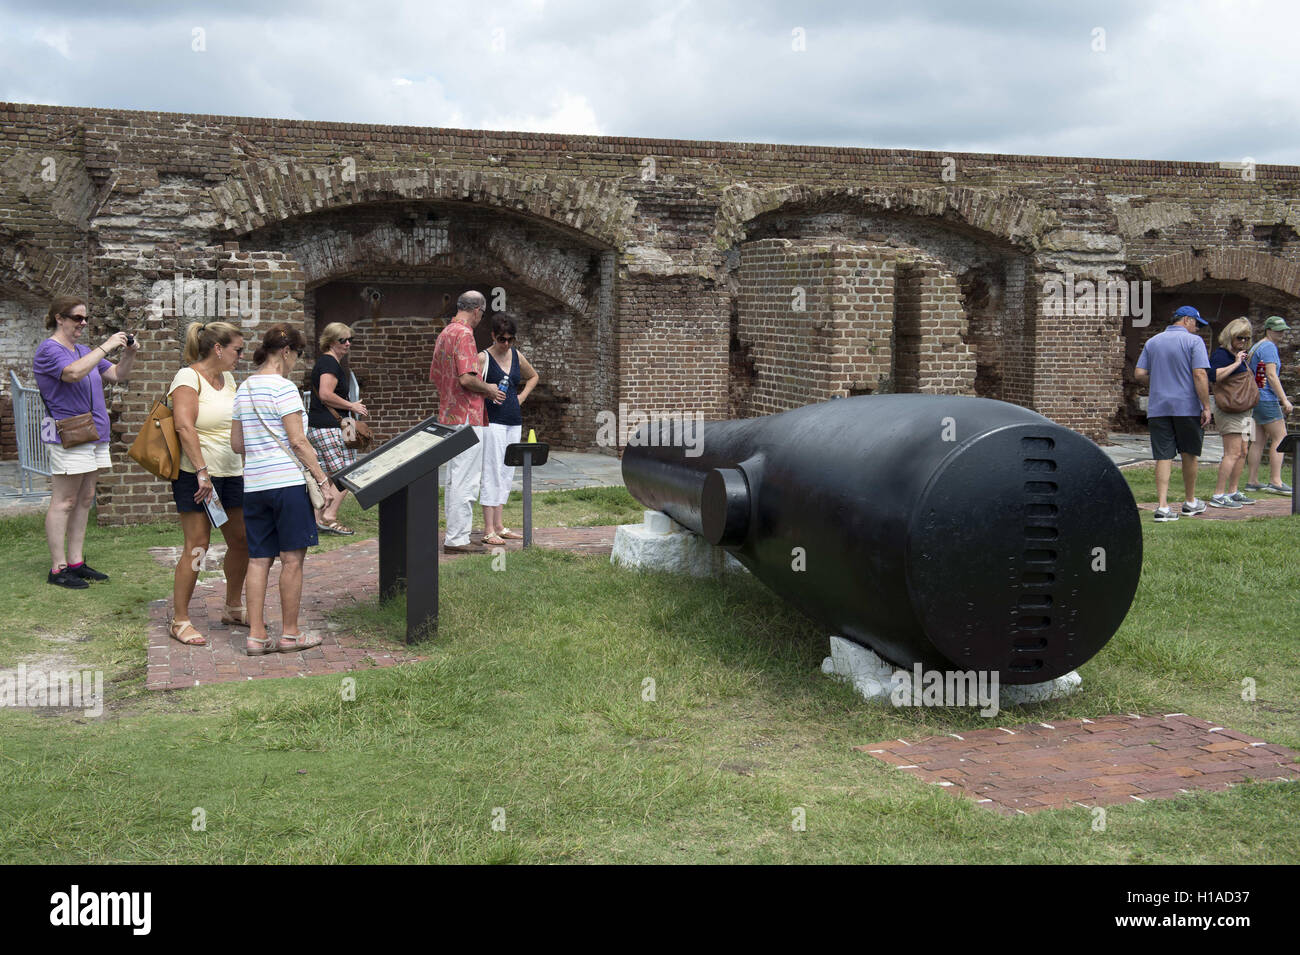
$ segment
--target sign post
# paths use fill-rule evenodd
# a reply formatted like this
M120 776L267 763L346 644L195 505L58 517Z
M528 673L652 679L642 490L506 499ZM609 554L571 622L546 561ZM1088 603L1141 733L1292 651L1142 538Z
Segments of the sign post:
M472 428L437 425L435 416L430 418L331 476L336 484L353 492L364 510L379 502L379 589L382 597L391 597L405 585L407 610L406 643L436 636L438 607L438 470L441 465L479 442Z
M504 462L508 467L523 466L522 491L523 503L524 537L522 547L527 548L531 546L532 540L531 470L534 465L541 466L547 462L549 453L549 445L545 443L523 442L506 445Z
M1292 467L1292 482L1291 515L1300 514L1300 469L1297 465L1300 454L1300 433L1289 433L1279 442L1278 453L1285 455L1290 454Z

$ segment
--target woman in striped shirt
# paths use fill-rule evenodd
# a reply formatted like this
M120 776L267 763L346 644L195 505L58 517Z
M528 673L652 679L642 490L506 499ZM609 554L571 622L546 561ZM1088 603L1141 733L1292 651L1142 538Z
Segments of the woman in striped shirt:
M301 394L289 379L306 345L302 333L284 324L271 325L254 355L256 370L236 391L232 416L231 447L244 458L244 519L250 559L246 587L250 631L247 644L248 655L301 651L321 644L320 636L301 634L298 623L305 549L318 543L315 515L305 481L316 480L328 505L336 496L305 433ZM281 559L280 590L282 618L281 638L276 643L266 635L265 598L270 569L277 555Z

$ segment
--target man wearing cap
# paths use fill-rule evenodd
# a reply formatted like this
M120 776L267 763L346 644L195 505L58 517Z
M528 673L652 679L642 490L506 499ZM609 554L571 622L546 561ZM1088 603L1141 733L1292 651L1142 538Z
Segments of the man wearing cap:
M1149 383L1148 424L1155 469L1158 500L1155 522L1177 521L1179 514L1166 503L1175 454L1181 454L1185 500L1181 509L1182 516L1194 516L1206 510L1206 504L1195 497L1195 485L1198 460L1202 450L1203 430L1211 418L1207 370L1210 366L1205 344L1197 332L1198 325L1208 325L1195 308L1184 306L1177 309L1168 328L1150 339L1144 347L1136 365L1136 379L1139 385Z
M1255 347L1250 363L1250 369L1254 374L1261 397L1253 413L1256 424L1264 433L1264 438L1252 443L1248 453L1249 475L1246 490L1260 490L1289 495L1293 488L1282 480L1283 455L1278 452L1278 445L1287 434L1285 417L1292 413L1294 407L1283 391L1278 374L1280 366L1279 344L1289 325L1279 316L1269 316L1265 322L1265 338ZM1266 485L1258 484L1258 476L1265 439L1269 446L1270 482Z

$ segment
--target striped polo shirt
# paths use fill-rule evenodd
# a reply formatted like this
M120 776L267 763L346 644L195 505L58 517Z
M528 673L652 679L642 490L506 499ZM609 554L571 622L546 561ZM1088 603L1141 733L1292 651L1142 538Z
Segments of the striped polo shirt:
M253 374L236 391L231 419L240 422L244 441L244 489L246 493L305 484L298 461L283 451L275 436L291 451L288 437L281 418L294 413L306 416L300 393L292 382L282 376L273 374ZM273 430L275 437L267 429L267 424Z

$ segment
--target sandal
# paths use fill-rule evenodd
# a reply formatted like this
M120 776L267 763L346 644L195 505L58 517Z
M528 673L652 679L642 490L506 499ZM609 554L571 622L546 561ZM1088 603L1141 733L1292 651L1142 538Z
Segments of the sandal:
M282 634L277 648L278 652L285 653L298 652L320 646L323 641L319 635L299 634ZM292 645L284 646L285 641L291 641Z
M506 541L502 537L495 534L491 534L483 536L481 543L490 546L505 546Z
M277 650L273 645L274 641L272 637L260 638L254 638L250 636L247 639L248 643L258 644L257 647L246 647L246 655L251 656L268 654L277 652Z
M342 524L339 521L335 520L330 522L317 524L318 530L324 531L342 536L350 536L355 534L354 530Z
M221 620L222 624L246 627L250 626L247 608L243 606L237 607L224 606Z
M515 532L508 528L505 528L498 536L508 540L523 540L523 535Z
M170 636L182 644L188 646L206 646L206 639L192 624L190 620L178 621L173 619L170 623L169 628ZM193 633L191 637L186 637L187 632Z

